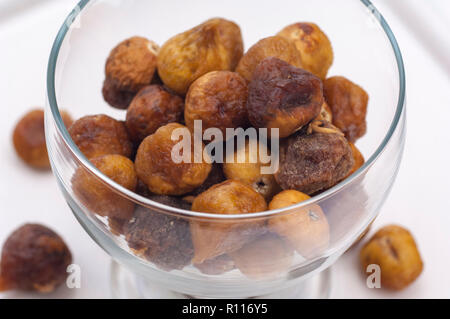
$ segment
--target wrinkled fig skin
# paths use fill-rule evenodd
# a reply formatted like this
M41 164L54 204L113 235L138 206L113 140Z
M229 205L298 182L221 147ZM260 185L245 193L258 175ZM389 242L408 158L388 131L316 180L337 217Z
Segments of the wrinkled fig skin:
M303 68L314 74L320 78L325 79L329 69L333 62L334 57L331 42L323 31L314 23L296 23L288 26L278 33L277 35L292 41L302 56Z
M114 107L121 109L126 109L136 93L145 86L151 83L156 72L157 57L159 49L158 45L151 41L141 37L132 37L122 42L112 50L107 60L105 67L105 79L103 87L103 94L105 101Z
M325 98L333 114L333 124L339 128L345 135L349 142L355 143L354 142L366 133L367 126L366 119L369 96L364 89L354 83L343 77L338 76L332 77L324 81L324 92Z
M323 90L321 80L312 74L302 69L294 67L283 61L276 58L268 58L261 62L256 69L253 75L253 79L250 83L249 88L249 94L247 108L250 121L255 127L262 128L279 128L281 138L289 136L297 130L308 123L320 114L323 102Z
M380 230L365 244L360 253L360 259L363 271L367 271L367 266L373 264L379 265L381 269L381 286L385 288L396 290L401 290L407 287L418 278L423 269L423 262L414 239L409 231L399 226L392 225L384 227Z
M133 146L124 123L116 120L106 115L94 115L84 117L74 122L72 126L69 129L69 134L82 153L89 159L105 155L116 154L130 158L133 153Z
M70 251L62 239L54 232L46 227L35 224L26 224L18 229L10 235L3 246L0 264L0 291L17 289L27 291L35 291L43 293L49 293L53 291L60 285L65 282L67 275L67 268L72 262L72 256Z
M190 193L203 184L207 178L211 170L211 164L207 163L206 159L199 163L195 163L194 158L194 143L191 143L191 149L183 149L182 152L190 152L190 156L191 162L187 162L175 163L171 153L177 144L182 143L182 137L178 140L172 140L172 134L178 129L183 132L191 133L184 125L176 123L171 123L161 127L153 134L147 137L141 144L137 152L135 163L136 171L139 179L146 184L150 192L161 195L182 195ZM194 140L191 134L191 140Z
M190 88L186 97L185 118L186 126L193 131L195 120L201 120L203 130L210 128L219 128L225 136L227 128L247 127L247 116L246 105L248 94L248 89L246 81L238 73L227 71L214 71L202 76L193 83Z
M129 246L137 255L146 259L161 268L168 271L176 269L180 270L189 265L193 256L193 249L189 226L189 222L184 219L175 217L167 214L150 210L139 206L136 210L132 219L125 228L125 236ZM151 196L150 199L170 206L188 210L190 209L190 205L178 198L163 196Z
M347 176L354 164L352 151L345 137L338 134L330 133L322 133L304 134L298 133L281 142L280 148L280 166L279 171L274 175L278 183L283 189L293 189L311 195L319 191L330 188L342 180Z
M274 57L286 62L291 65L299 68L303 65L300 53L292 42L281 37L276 36L270 37L261 40L249 49L238 64L236 71L238 73L249 82L251 81L255 70L260 63L267 58Z
M148 136L152 134L160 127L173 122L181 122L183 118L184 103L182 99L179 97L170 93L161 86L157 85L151 85L143 88L136 96L131 103L127 111L126 120L126 126L131 138L135 143L139 143Z
M260 234L266 232L264 225L264 220L251 220L229 221L221 220L206 219L202 220L191 220L191 231L195 254L193 260L194 263L202 263L206 260L212 259L218 256L237 250ZM252 213L261 212L267 210L267 205L263 197L249 186L240 182L231 180L228 180L220 184L214 186L209 189L195 198L192 207L192 211L216 214L248 214L250 218Z
M203 75L212 71L218 71L225 70L234 71L243 54L243 42L240 27L233 22L218 18L207 21L200 25L195 27L168 40L161 48L158 58L158 72L160 77L164 84L178 94L185 95L193 82Z

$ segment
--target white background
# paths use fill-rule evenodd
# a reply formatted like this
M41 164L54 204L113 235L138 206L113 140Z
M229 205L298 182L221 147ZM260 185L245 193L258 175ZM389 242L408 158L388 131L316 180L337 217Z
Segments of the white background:
M332 298L450 298L450 180L449 159L450 133L448 129L450 116L450 36L450 0L373 0L375 4L385 17L396 35L403 53L407 72L408 130L405 154L400 173L391 194L371 232L386 224L397 223L410 229L416 238L425 263L424 271L418 280L404 291L395 293L383 290L372 290L367 288L358 264L359 247L355 247L344 255L333 268L334 280ZM63 20L77 1L73 0L14 0L0 0L0 152L1 156L0 177L0 245L11 231L25 222L40 222L50 226L62 235L72 250L75 262L82 267L82 288L73 290L63 287L46 298L106 298L110 296L109 277L109 257L88 236L74 218L59 191L51 173L39 173L28 168L17 159L11 143L11 133L16 122L31 106L43 106L45 102L45 82L47 61L51 45ZM0 294L0 298L34 298L43 296L13 292Z

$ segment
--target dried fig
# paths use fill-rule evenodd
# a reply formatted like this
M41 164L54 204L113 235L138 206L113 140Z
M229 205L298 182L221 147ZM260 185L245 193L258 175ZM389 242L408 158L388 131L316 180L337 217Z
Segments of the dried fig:
M312 73L322 79L325 79L329 69L333 62L334 55L330 40L328 38L324 32L314 23L296 23L286 27L277 35L292 41L293 41L297 49L301 55L304 69Z
M363 136L366 132L366 119L368 100L369 98L364 89L343 77L335 76L324 81L324 92L325 98L333 113L333 124L343 131L347 139L353 143L359 138Z
M185 117L186 125L189 129L194 130L194 120L201 120L203 129L216 128L220 129L225 137L227 128L245 127L248 123L246 106L248 93L247 83L239 74L228 71L216 71L205 74L195 81L191 86L186 97Z
M270 230L287 239L290 244L303 256L307 258L312 258L316 256L328 247L330 236L329 225L326 217L319 205L314 204L295 211L272 217L268 220L268 226ZM302 193L294 190L286 190L276 195L269 205L269 209L273 210L288 207L293 205L311 199L308 195Z
M153 134L147 137L141 144L137 152L135 163L136 171L140 180L144 182L152 193L163 195L183 195L193 191L204 183L208 176L211 170L211 165L203 157L197 164L195 161L196 156L194 146L192 133L183 125L176 123L171 123L160 128ZM178 141L172 139L174 133L178 128L180 132L184 132L190 140L190 149L181 149L179 154L182 159L186 154L189 158L188 161L183 161L179 163L175 163L172 152L176 153L175 148L179 143L183 143L182 135ZM204 147L200 142L202 152ZM184 153L189 151L189 154Z
M414 239L409 231L399 226L391 225L383 228L376 233L362 249L360 255L360 259L364 272L369 265L378 265L381 269L381 286L389 289L400 290L405 288L415 281L421 273L423 269L423 263Z
M224 19L216 18L207 21L195 27L168 40L161 48L158 58L158 73L164 84L178 94L185 95L193 82L203 75L212 71L228 70L233 71L236 67L243 54L243 42L241 32L239 26L232 22Z
M72 179L73 189L76 196L81 203L92 212L101 216L108 217L112 222L110 225L115 233L123 233L120 226L127 222L132 216L134 208L134 203L130 200L120 195L101 181L96 177L83 168L79 168ZM102 173L118 184L133 192L137 189L137 179L133 162L127 158L120 155L106 155L91 159L92 164L96 166Z
M179 97L170 93L161 86L157 85L151 85L143 88L135 97L131 103L127 111L126 122L126 126L131 138L135 143L139 143L148 136L152 134L160 127L170 123L182 121L183 116L184 104L183 100Z
M263 220L254 221L246 220L234 221L207 219L191 220L191 231L195 254L193 260L194 263L200 264L207 260L238 249L253 239L259 234L265 232ZM212 187L195 198L192 207L192 211L216 214L248 214L265 211L267 207L264 198L249 186L237 181L229 180Z
M126 109L133 98L140 89L151 83L156 71L157 56L159 49L158 45L151 41L142 37L132 37L122 42L112 50L107 60L105 68L105 81L103 87L103 94L105 101L114 107L121 109Z
M69 134L82 153L89 159L105 155L116 154L131 158L133 151L133 145L130 139L124 123L116 120L106 115L95 115L84 117L74 122L72 126L69 129Z
M44 119L44 111L41 109L37 109L29 112L21 118L21 119L16 125L13 134L13 142L17 155L28 165L37 169L49 169L50 167L45 138ZM61 116L66 127L68 127L72 124L72 120L70 116L67 112L61 111Z
M67 276L67 268L72 262L72 256L70 250L60 236L48 228L41 225L33 224L26 224L15 231L9 236L3 246L0 264L0 291L11 290L15 289L29 291L36 291L42 293L48 293L53 291L65 281Z
M249 94L247 108L250 122L256 127L261 128L279 128L279 137L283 138L289 136L297 130L311 121L319 115L324 100L323 95L322 83L320 79L305 70L297 68L277 58L269 58L262 61L255 70L252 81L249 86Z
M300 53L292 42L283 38L278 36L270 37L261 40L250 48L242 58L237 66L236 71L238 73L249 82L252 80L253 74L258 65L264 60L271 57L277 58L290 64L295 67L301 68L303 65Z
M274 174L263 174L262 167L271 165L270 163L264 164L261 162L260 155L260 148L265 154L269 154L267 147L260 143L254 139L246 140L246 144L242 147L238 148L232 156L227 156L223 165L223 170L227 179L237 180L249 185L264 197L268 201L277 193L281 190L275 179ZM263 146L266 150L262 150Z
M335 185L347 176L354 164L352 151L349 144L341 132L330 124L325 122L317 121L311 125L311 130L310 134L306 134L299 132L283 141L280 146L280 167L275 177L279 185L286 190L290 189L299 191L310 195L329 188Z
M159 267L166 270L183 269L186 265L190 264L193 253L193 249L189 226L189 222L182 218L175 217L171 215L142 207L138 207L135 212L132 219L125 228L125 236L129 246L136 254L154 263ZM150 199L163 204L173 207L190 210L190 205L177 197L161 196L156 195L150 197Z

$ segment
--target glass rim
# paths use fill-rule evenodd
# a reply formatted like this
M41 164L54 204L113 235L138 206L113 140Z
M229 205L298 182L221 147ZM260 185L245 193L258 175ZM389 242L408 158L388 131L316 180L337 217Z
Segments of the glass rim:
M288 213L294 210L305 208L315 204L325 198L329 197L343 189L364 174L375 162L385 149L397 128L404 110L405 100L406 82L404 64L401 52L396 39L390 27L383 16L369 0L359 0L371 13L376 19L384 31L393 49L397 64L399 76L399 93L395 115L387 132L381 143L375 151L365 163L353 174L333 187L307 200L291 206L274 210L269 210L262 212L232 215L205 213L185 210L158 203L127 189L110 179L94 166L82 153L73 141L68 132L62 120L56 98L55 83L56 66L62 44L75 19L81 14L88 3L92 2L92 0L81 0L68 16L59 30L52 47L49 59L47 71L47 98L54 121L55 120L57 129L68 147L79 163L90 172L121 195L141 206L162 211L184 217L204 218L220 220L251 219L263 218L283 213Z

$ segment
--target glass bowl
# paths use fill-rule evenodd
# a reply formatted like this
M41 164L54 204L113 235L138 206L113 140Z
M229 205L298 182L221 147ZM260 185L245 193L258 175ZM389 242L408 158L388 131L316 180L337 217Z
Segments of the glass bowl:
M114 260L111 279L114 294L119 297L190 296L211 298L268 296L311 297L326 296L329 291L329 272L323 272L338 259L361 235L376 218L396 178L403 152L405 136L405 77L401 54L394 36L383 17L369 1L299 0L279 0L274 6L273 1L259 0L257 8L243 1L198 1L86 0L80 2L61 27L54 44L49 61L47 80L46 132L48 148L54 174L73 213L87 232ZM104 64L111 49L123 39L136 35L147 37L161 44L170 37L215 16L220 16L238 23L241 27L246 49L260 39L274 34L287 25L299 21L314 21L327 33L333 44L335 61L328 75L343 75L362 86L369 93L368 132L357 144L368 161L358 171L334 187L302 203L283 209L244 215L219 215L199 213L167 206L131 192L106 177L87 160L75 145L61 119L60 109L66 110L75 117L102 113L123 121L126 112L113 109L104 102L101 92L104 75ZM95 214L82 196L77 195L75 179L77 172L84 172L111 193L114 198L148 214L151 228L159 237L142 229L139 249L130 249L126 238L117 230L115 221ZM276 218L288 228L286 221L306 213L313 222L319 209L325 214L328 225L325 232L311 232L294 251L285 239L267 232L267 224ZM190 229L197 225L201 236L209 243L224 247L225 253L200 265L190 263ZM310 226L300 225L296 231L305 235ZM160 234L165 226L170 234L170 240ZM136 218L122 223L135 223Z

